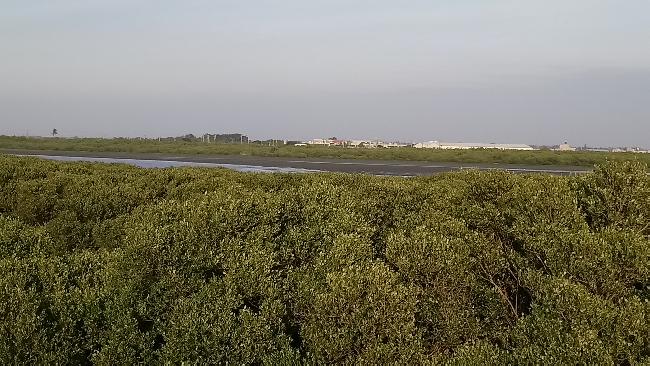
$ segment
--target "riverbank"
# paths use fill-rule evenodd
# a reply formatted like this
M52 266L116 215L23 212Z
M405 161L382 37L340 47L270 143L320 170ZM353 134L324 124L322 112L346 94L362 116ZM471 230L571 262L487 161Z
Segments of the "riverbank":
M125 139L118 138L112 139L80 138L76 139L58 138L33 138L0 136L0 149L37 151L52 151L106 153L155 154L186 156L241 156L279 158L318 159L337 159L371 161L380 160L436 163L440 162L460 164L507 164L527 166L571 166L590 167L609 161L628 161L635 160L650 164L650 154L594 152L565 152L545 150L529 151L506 151L491 149L453 150L420 149L412 148L352 148L284 145L274 146L255 144L214 144L189 141L168 141Z

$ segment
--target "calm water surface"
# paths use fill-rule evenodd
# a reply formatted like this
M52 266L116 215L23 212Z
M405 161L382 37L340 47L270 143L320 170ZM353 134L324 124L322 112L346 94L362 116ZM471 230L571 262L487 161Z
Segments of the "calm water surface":
M182 167L226 168L241 172L268 173L303 173L320 172L315 170L281 167L269 167L245 165L191 162L160 160L132 159L121 159L109 158L87 157L61 156L37 155L20 155L23 156L31 156L49 160L64 161L80 161L89 162L112 163L128 164L144 168L159 168Z

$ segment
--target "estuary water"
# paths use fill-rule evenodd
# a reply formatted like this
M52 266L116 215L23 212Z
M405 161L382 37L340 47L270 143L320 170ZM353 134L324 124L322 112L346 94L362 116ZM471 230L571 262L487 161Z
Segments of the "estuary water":
M309 173L320 172L316 170L296 168L259 166L232 164L208 163L191 162L167 160L151 160L143 159L113 158L87 157L65 156L37 155L18 155L21 156L28 156L51 160L62 161L79 161L88 162L111 163L127 164L143 168L159 168L182 167L224 168L230 169L240 172L265 173Z
M378 176L394 176L398 177L429 176L449 172L456 172L466 170L489 171L499 170L517 174L549 174L563 176L581 175L590 172L590 168L574 166L552 166L497 164L473 164L442 162L382 161L374 160L285 158L277 157L231 156L185 156L141 154L100 154L96 155L84 153L28 151L10 151L9 154L20 156L32 156L44 159L63 161L78 161L128 164L140 167L149 168L190 167L219 168L225 168L241 172L268 173L302 173L325 172L354 173L368 174Z

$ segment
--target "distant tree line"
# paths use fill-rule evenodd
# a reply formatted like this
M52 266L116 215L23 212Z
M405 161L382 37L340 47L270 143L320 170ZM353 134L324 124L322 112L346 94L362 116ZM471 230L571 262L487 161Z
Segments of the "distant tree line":
M538 151L503 151L491 149L456 150L417 149L408 147L393 149L352 149L339 147L295 146L296 142L285 142L281 140L253 141L246 143L247 139L245 135L234 134L226 139L235 143L201 143L201 139L189 134L185 141L181 138L155 139L102 139L94 138L46 139L0 136L0 149L39 150L136 153L155 153L195 155L199 154L230 155L241 155L300 158L323 158L424 161L437 162L522 164L527 165L563 165L591 167L609 161L637 161L650 165L650 154L638 153L617 153L582 151L571 152L542 150ZM237 143L240 139L245 143Z
M249 138L242 134L213 134L207 133L199 136L195 136L194 134L188 134L180 136L174 137L169 137L159 140L170 141L199 142L219 143L224 144L230 144L237 143L237 144L249 142Z

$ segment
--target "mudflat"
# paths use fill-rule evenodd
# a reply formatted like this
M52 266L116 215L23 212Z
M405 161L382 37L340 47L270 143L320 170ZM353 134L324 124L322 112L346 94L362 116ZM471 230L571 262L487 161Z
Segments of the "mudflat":
M502 170L517 173L543 173L557 175L575 175L590 172L590 168L574 166L529 165L472 163L416 161L337 159L315 158L269 157L241 155L180 155L165 153L94 152L36 150L0 149L0 153L15 155L54 156L93 158L129 159L172 161L198 163L207 163L301 169L306 169L327 172L362 173L376 175L399 176L422 176L468 169L485 170Z

